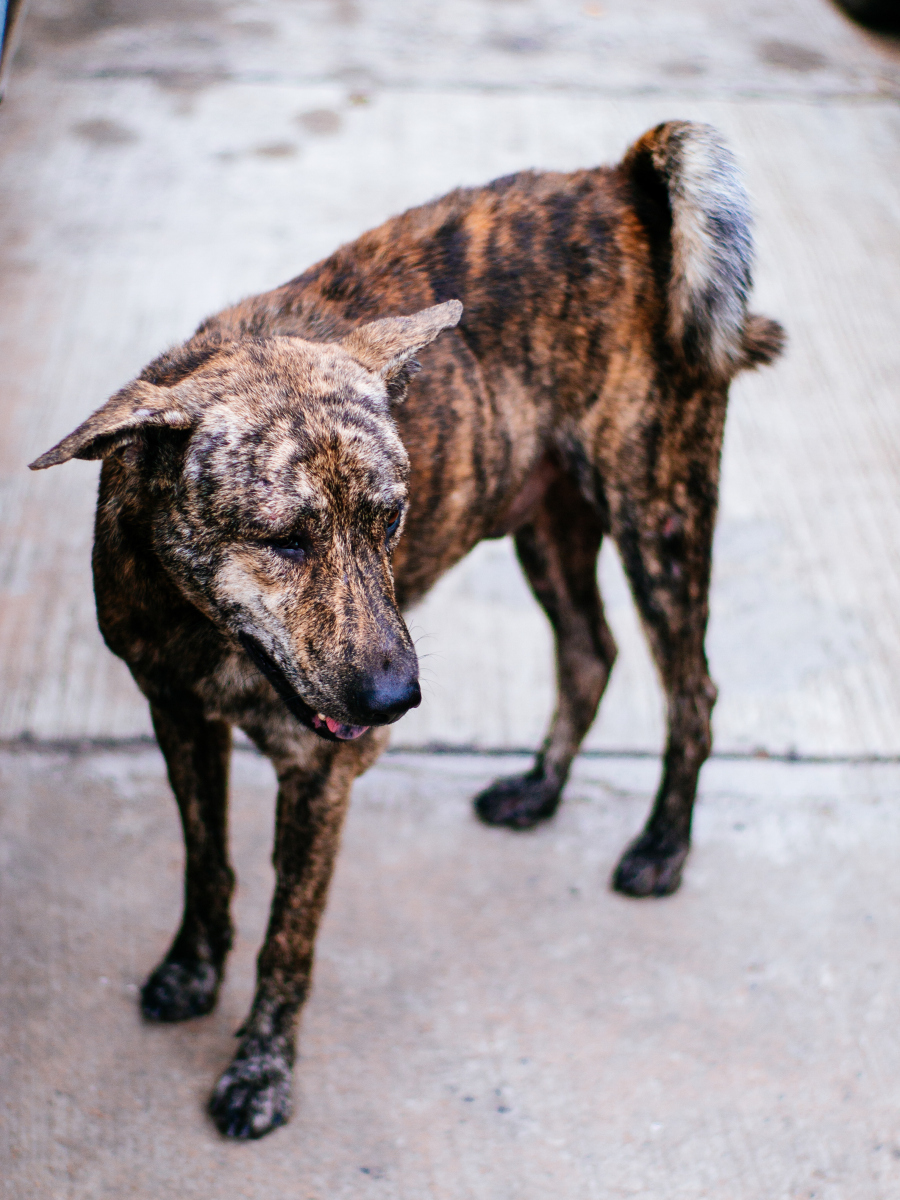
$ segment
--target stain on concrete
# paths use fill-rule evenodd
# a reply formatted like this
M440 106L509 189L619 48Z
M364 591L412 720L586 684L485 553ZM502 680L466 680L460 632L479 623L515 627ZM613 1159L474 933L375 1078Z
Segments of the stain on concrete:
M671 78L694 78L704 75L707 69L705 65L696 61L684 59L680 59L661 63L659 69L663 74Z
M204 70L155 69L145 73L162 91L183 95L193 95L205 89L229 80L229 72L220 69Z
M546 39L535 35L513 34L495 34L488 41L493 48L509 53L523 55L541 53L549 47Z
M43 40L52 44L61 45L80 42L117 27L136 27L167 23L180 23L219 17L221 6L213 0L78 0L68 6L64 14L38 17L34 22L34 31Z
M114 120L103 118L96 118L83 121L72 126L71 131L75 136L96 146L119 146L133 143L138 140L138 135L132 130Z
M296 119L303 129L310 133L318 135L332 135L337 133L341 126L341 116L331 109L319 108L299 114Z
M229 26L230 30L248 37L261 38L273 38L278 32L276 25L272 22L256 20L243 20L234 22Z
M760 58L765 63L797 72L804 73L828 66L828 60L816 50L794 42L772 39L761 42L758 46L757 51Z
M331 7L331 18L336 24L347 25L356 25L360 19L360 12L358 3L354 0L332 0Z
M253 153L258 156L268 158L283 158L293 156L297 154L297 147L293 144L285 141L263 145L253 149Z
M371 69L358 63L349 61L344 65L334 72L334 78L343 82L348 86L357 91L374 88L379 85L379 79Z

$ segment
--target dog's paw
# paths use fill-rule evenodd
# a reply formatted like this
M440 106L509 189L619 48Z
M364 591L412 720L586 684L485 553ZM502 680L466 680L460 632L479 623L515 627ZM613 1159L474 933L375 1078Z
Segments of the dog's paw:
M645 831L627 848L613 874L612 887L618 892L634 897L661 897L674 893L680 886L683 868L689 849L689 843L667 841Z
M154 970L141 990L141 1010L146 1019L157 1022L176 1022L207 1014L215 1006L221 974L213 964L199 961L187 963L165 960Z
M290 1063L280 1054L261 1048L248 1052L242 1050L222 1076L210 1100L209 1112L216 1126L224 1136L239 1139L257 1139L289 1121L292 1108L292 1075Z
M474 799L475 813L484 823L521 830L527 829L552 816L558 807L561 789L555 782L530 774L497 780Z

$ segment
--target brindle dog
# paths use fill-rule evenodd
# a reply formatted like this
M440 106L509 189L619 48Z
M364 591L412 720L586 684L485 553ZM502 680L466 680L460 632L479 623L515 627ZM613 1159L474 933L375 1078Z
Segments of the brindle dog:
M222 1133L258 1138L289 1118L296 1019L309 987L314 942L353 779L373 762L387 743L387 726L420 702L416 654L401 613L481 539L512 533L527 579L555 629L558 703L545 744L528 774L496 782L474 801L484 822L523 830L554 814L574 756L594 717L616 653L596 584L601 538L611 533L621 555L667 695L668 737L662 780L649 821L614 871L614 887L632 896L666 895L677 889L688 845L698 771L710 750L710 713L716 696L703 650L720 453L729 382L739 370L775 359L784 337L779 324L747 313L751 254L748 205L731 156L711 128L671 122L646 133L618 166L565 174L525 172L449 195L385 223L279 289L247 300L206 321L186 344L160 358L33 466L103 458L93 565L100 629L146 693L187 841L182 927L142 990L142 1011L151 1021L183 1021L213 1008L232 936L226 802L231 724L243 728L277 769L276 887L254 1000L235 1058L214 1090L210 1112Z

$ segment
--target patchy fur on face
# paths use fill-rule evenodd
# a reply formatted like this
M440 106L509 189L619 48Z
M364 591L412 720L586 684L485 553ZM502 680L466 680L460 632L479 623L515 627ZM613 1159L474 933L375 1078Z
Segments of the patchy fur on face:
M407 498L408 458L391 417L386 387L338 346L315 346L298 338L258 339L219 356L182 386L211 398L185 448L182 471L170 503L158 508L153 539L161 561L199 608L242 642L280 691L294 693L292 710L309 726L336 736L355 736L369 725L396 719L406 708L366 703L367 680L388 673L405 678L407 699L417 704L416 655L394 599L390 557L402 527Z
M409 317L378 321L357 329L342 343L313 343L297 336L256 337L235 342L218 336L161 358L40 461L42 466L71 457L105 457L114 496L107 505L102 483L95 558L118 541L113 569L127 589L148 572L147 550L181 595L250 657L294 716L326 740L353 740L373 725L390 724L421 699L416 655L395 599L391 557L403 527L408 500L409 459L392 417L391 402L402 398L415 368L414 352L459 318L462 306L454 301ZM98 612L109 645L118 647L119 605L105 605L98 591ZM132 654L128 660L141 684L147 676L133 617L127 617ZM191 654L209 637L194 627ZM159 685L165 694L176 686L170 677ZM121 538L134 543L128 555Z

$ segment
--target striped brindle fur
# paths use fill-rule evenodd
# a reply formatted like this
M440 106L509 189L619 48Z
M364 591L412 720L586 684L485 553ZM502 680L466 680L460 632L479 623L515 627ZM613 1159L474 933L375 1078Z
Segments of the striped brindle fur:
M474 801L483 821L522 830L553 815L574 756L596 713L616 653L596 583L597 556L605 534L617 545L665 688L669 728L662 779L648 823L617 865L613 886L632 896L664 895L677 889L688 848L698 772L710 749L710 715L716 693L703 652L720 455L729 383L738 370L774 360L783 342L779 324L747 313L752 249L747 201L730 153L708 126L671 122L646 133L618 166L565 174L525 172L452 194L386 222L287 284L209 318L187 343L157 360L34 467L80 458L103 458L93 566L100 628L146 694L182 817L187 850L184 917L174 943L141 992L146 1018L173 1022L207 1012L214 1005L231 936L226 800L231 725L242 727L276 766L279 782L275 855L277 883L254 1002L236 1056L215 1089L210 1110L221 1131L235 1137L258 1137L288 1119L297 1015L308 991L314 944L352 781L385 747L388 725L420 701L416 654L401 613L481 540L511 533L525 574L556 633L557 707L543 747L527 775L497 781Z

